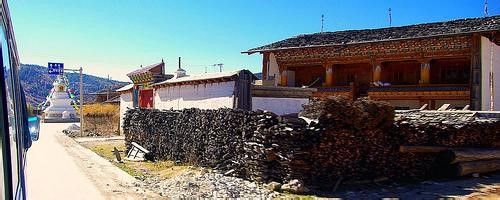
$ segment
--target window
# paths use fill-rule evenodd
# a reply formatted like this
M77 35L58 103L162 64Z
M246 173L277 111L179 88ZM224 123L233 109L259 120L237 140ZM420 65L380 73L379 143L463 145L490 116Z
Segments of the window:
M355 75L351 73L349 73L348 75L347 73L346 82L348 83L355 82Z
M403 72L399 71L397 71L393 73L393 81L396 83L400 83L404 82L404 77Z
M448 67L443 67L441 70L441 75L440 73L442 83L453 84L464 84L468 83L470 71L468 68L460 66L446 66Z
M4 164L3 174L4 176L10 172L5 168L10 168L11 178L7 177L2 177L3 179L8 178L7 181L11 181L13 187L11 192L17 196L21 194L18 193L18 188L20 181L19 176L22 172L20 164L22 153L22 139L20 139L18 131L18 121L20 116L19 107L18 107L20 103L18 97L19 89L17 80L14 78L15 73L10 61L10 57L9 48L4 27L0 26L1 57L2 73L4 77L2 84L2 108L3 112L1 114L3 119L2 124L2 145L6 145L2 147L2 159L10 159L8 160L2 160Z

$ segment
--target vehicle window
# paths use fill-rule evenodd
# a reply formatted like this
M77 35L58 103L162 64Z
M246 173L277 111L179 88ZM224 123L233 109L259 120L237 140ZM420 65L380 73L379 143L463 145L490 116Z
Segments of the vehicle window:
M14 112L17 110L15 106L15 92L16 88L14 84L12 69L10 64L9 50L4 27L0 25L0 37L2 58L4 77L5 82L6 102L6 107L8 115L8 139L10 144L10 148L12 171L12 184L14 187L12 192L16 195L17 186L19 181L18 177L19 171L18 146L18 142L16 126L17 112Z

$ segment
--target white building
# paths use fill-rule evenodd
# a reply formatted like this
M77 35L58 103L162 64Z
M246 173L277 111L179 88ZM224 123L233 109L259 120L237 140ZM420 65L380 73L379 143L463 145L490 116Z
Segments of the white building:
M226 108L253 110L265 110L280 114L297 113L302 109L302 105L308 102L313 89L271 87L255 85L252 84L256 78L249 70L241 70L188 76L184 70L179 68L170 79L155 82L138 73L133 76L138 77L144 77L140 80L151 80L148 82L143 82L135 81L131 78L135 82L117 90L120 94L120 124L123 125L123 119L124 115L128 109L138 107L144 108L167 109L181 110L187 108L213 109ZM149 93L144 91L151 91L151 99ZM143 73L149 69L142 69Z

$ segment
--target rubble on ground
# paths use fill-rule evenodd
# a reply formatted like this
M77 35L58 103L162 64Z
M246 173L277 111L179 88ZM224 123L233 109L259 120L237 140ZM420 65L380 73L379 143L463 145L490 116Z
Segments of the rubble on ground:
M208 198L212 199L217 198L232 198L255 199L269 199L275 197L279 193L274 193L255 183L235 177L225 176L219 173L192 171L187 171L173 178L165 180L161 180L156 178L148 178L144 181L147 187L157 192L159 195L174 199L185 198L191 199L192 198Z

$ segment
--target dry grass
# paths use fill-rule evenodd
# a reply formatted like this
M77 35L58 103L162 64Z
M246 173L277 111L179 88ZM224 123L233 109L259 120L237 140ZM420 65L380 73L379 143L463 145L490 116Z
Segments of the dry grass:
M108 117L119 116L119 105L107 104L103 104L97 103L99 104L94 104L84 105L83 108L83 112L85 117Z
M91 133L95 135L105 136L116 135L119 131L119 122L120 118L119 113L119 106L111 104L92 104L83 106L84 118L84 131L87 133Z
M171 161L141 162L136 162L125 160L126 152L119 152L124 162L123 163L119 163L115 161L115 157L112 151L114 147L122 151L126 150L124 141L118 140L113 141L84 142L83 142L82 145L88 148L104 158L111 161L115 165L131 175L137 177L150 177L154 176L159 177L162 179L168 179L176 176L181 173L189 170L188 166L178 165Z

